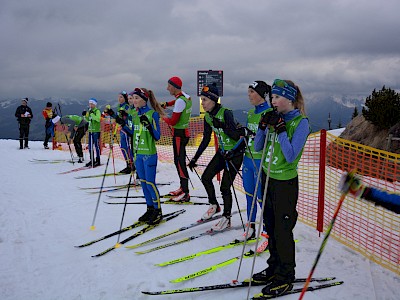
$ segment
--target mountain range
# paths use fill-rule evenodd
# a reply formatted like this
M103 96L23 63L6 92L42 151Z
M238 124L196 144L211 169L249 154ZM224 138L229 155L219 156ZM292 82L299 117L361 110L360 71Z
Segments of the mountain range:
M323 129L335 129L341 127L345 127L350 120L356 106L360 114L361 112L363 101L353 99L351 100L344 98L336 98L332 97L317 101L314 101L306 107L311 127L313 132ZM80 115L82 111L87 109L87 103L86 101L69 98L49 98L40 99L29 99L28 107L30 106L34 115L31 123L30 134L30 140L43 140L44 136L44 120L42 116L42 111L48 102L52 102L54 107L60 104L63 114L75 114ZM0 101L0 129L0 139L18 139L19 135L18 124L14 115L17 108L21 103L20 99L5 99ZM247 113L251 106L247 105L241 109L232 109L237 121L244 125L246 123ZM328 119L329 113L331 120L331 128L329 128ZM99 109L103 110L105 105L100 105Z

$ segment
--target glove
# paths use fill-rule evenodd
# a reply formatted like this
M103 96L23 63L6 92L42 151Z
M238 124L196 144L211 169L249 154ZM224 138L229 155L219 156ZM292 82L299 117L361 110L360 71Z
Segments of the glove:
M223 128L221 129L225 128L225 123L220 120L216 118L213 118L212 121L214 127L217 128Z
M86 116L87 112L85 109L83 112L82 110L82 116Z
M278 123L274 126L275 132L279 135L281 133L286 131L286 124L282 116L281 117L278 121Z
M126 123L124 119L117 115L116 117L116 121L119 125L124 126L125 126Z
M114 112L111 108L110 105L109 106L108 104L104 110L104 114L108 115L109 116L114 116L115 113Z
M126 118L128 115L128 113L124 110L120 110L119 113L122 118Z
M188 166L191 171L193 171L194 168L197 167L196 161L197 161L196 159L192 158L187 166Z
M258 128L264 131L266 130L268 124L272 114L273 114L273 111L271 110L269 111L268 111L263 114L262 115L259 123L259 127Z
M230 161L235 155L236 154L234 150L226 150L223 154L223 156L226 161Z
M240 136L246 137L255 136L255 133L246 127L242 127L238 129L240 133Z
M141 114L143 115L140 115L140 123L145 127L146 127L150 126L150 122L146 115L145 114Z
M110 108L107 113L109 116L114 116L115 114L115 112Z
M360 198L363 194L365 189L366 189L366 186L362 184L362 182L359 176L352 172L348 173L347 172L343 174L339 183L338 188L341 193L350 193L356 197L356 198Z
M167 103L166 102L162 102L161 104L160 102L160 106L164 109L168 108L167 107Z

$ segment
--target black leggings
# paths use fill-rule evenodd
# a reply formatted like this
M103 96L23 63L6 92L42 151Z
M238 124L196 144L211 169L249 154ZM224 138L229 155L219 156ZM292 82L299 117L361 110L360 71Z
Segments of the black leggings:
M223 156L222 156L218 150L207 166L202 176L202 181L207 193L210 204L218 204L215 193L215 189L212 180L216 174L223 170L224 170L221 182L220 189L222 196L224 204L224 209L223 216L230 216L232 208L232 194L230 188L242 163L243 159L243 154L233 157L228 164L228 168L227 163ZM229 173L226 169L229 168Z
M184 135L184 129L182 134L179 129L174 129L173 145L174 159L174 163L176 167L180 181L180 185L184 193L189 193L188 180L189 176L186 164L186 145L188 144L189 138Z
M85 127L79 127L76 131L74 136L73 141L75 148L76 154L77 152L78 157L83 157L83 152L82 145L81 141L84 136L86 132Z
M269 239L269 248L270 256L267 261L269 267L274 268L275 275L283 279L295 279L295 244L293 234L293 230L297 221L298 214L296 210L299 189L298 182L298 177L288 180L278 180L269 178L265 207L263 217ZM266 176L263 171L263 191L264 191Z

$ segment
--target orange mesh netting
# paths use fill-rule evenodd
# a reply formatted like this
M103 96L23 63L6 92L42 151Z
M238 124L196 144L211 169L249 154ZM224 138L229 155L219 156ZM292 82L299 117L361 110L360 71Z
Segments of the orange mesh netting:
M321 130L310 135L306 143L303 154L298 167L300 187L298 204L299 220L315 228L320 232L324 231L329 225L341 195L337 188L338 183L343 172L357 168L358 172L362 177L363 183L390 191L400 193L400 155L376 149L342 139ZM351 196L347 196L336 220L331 236L340 242L364 255L373 261L400 275L400 216L390 211L365 201L356 200ZM167 124L162 121L160 122L162 137L157 143L158 156L161 161L173 163L173 155L171 130ZM203 125L203 117L191 118L190 127L191 138L187 148L187 155L189 159L193 157L202 139ZM103 121L101 138L102 148L102 154L108 155L114 125ZM199 166L198 171L201 173L215 152L215 140L212 139L209 146L198 161ZM69 151L64 133L60 131L61 126L57 126L55 138L56 148ZM124 159L118 146L119 134L117 129L113 150L115 158ZM241 176L237 176L234 183L236 189L243 191ZM87 136L81 141L87 145ZM73 143L71 147L74 152Z

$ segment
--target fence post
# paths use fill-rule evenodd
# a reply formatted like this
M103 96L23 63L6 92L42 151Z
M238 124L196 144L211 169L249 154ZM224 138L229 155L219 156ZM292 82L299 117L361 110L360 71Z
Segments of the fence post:
M320 233L323 232L324 212L324 207L325 185L325 178L326 156L326 131L327 130L323 129L320 132L320 146L319 169L319 174L318 197L318 203L317 224L317 228L316 228Z

